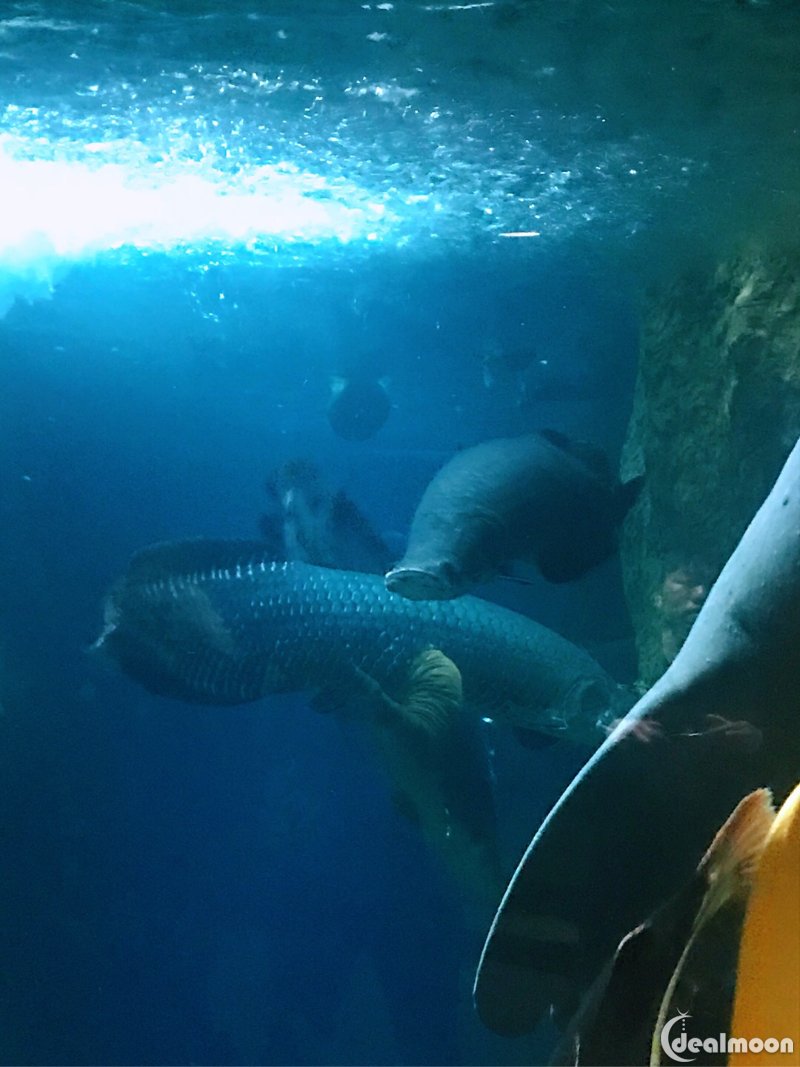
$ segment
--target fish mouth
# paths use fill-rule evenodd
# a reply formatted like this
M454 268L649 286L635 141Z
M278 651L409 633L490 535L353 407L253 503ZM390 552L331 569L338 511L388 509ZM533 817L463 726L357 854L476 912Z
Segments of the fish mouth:
M458 591L446 577L436 571L419 567L399 566L389 571L385 576L385 583L388 591L411 600L438 600L453 599L458 595Z

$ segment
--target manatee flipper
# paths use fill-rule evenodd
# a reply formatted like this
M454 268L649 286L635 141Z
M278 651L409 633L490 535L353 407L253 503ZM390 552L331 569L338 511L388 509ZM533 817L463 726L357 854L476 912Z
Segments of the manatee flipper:
M603 481L610 484L613 480L612 473L608 458L603 450L585 441L576 440L561 432L551 428L545 428L539 431L540 436L547 440L551 444L579 460Z
M432 649L422 652L410 666L403 693L397 698L386 693L373 679L361 673L362 694L371 696L376 713L368 718L372 740L391 779L396 807L419 826L426 841L442 855L454 875L476 897L490 902L496 900L503 883L497 851L492 789L475 719L463 708L461 676L457 666L440 651Z

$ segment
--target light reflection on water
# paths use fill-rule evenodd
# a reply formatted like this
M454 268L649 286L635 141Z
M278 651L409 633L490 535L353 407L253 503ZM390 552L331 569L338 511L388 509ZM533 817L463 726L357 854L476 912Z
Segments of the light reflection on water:
M79 257L125 246L169 251L217 244L270 253L278 246L388 245L420 252L440 246L463 248L510 233L536 234L536 246L571 240L629 242L671 212L672 227L715 226L720 203L735 216L740 202L751 210L753 185L781 189L798 146L780 102L794 84L796 38L784 31L783 5L735 5L679 0L669 7L626 0L599 8L582 0L461 4L385 3L344 6L323 0L256 13L247 5L95 3L16 4L12 16L0 22L0 167L7 201L15 203L14 221L0 248L7 267L41 256Z

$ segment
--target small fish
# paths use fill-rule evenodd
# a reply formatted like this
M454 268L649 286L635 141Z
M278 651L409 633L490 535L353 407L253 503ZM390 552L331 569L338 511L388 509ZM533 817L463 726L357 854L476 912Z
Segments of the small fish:
M756 873L754 888L749 900L739 954L733 1018L730 1034L744 1039L773 1037L790 1039L793 1043L793 1053L732 1053L729 1060L731 1067L743 1067L756 1063L797 1064L800 1051L800 784L798 784L780 809L771 829Z
M552 431L512 438L496 439L459 452L436 474L426 490L414 515L405 556L385 575L388 590L413 600L440 600L458 597L477 583L490 580L515 561L532 562L549 582L565 582L579 577L615 552L619 525L641 489L641 478L620 485L613 479L603 454Z
M390 551L358 507L343 490L332 492L328 490L317 467L307 460L294 460L284 464L267 481L268 508L261 516L259 525L265 548L274 558L299 561L321 566L379 574L384 574L390 560Z
M331 382L331 396L327 411L328 420L335 433L347 441L365 441L375 436L388 419L391 409L391 401L387 391L388 379L376 377L366 371L360 370L346 376L335 376Z
M694 1002L713 1003L714 1037L730 1018L736 951L745 908L757 866L775 816L768 790L757 790L745 797L720 829L687 885L622 940L612 959L587 996L552 1063L598 1067L661 1063L660 1036L665 1025L671 1016L690 1011L696 1022L699 1014Z

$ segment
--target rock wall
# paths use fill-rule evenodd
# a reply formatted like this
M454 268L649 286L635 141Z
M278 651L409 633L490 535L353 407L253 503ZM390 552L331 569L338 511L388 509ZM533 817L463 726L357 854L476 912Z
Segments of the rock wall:
M714 269L687 274L649 297L644 311L640 363L632 416L622 459L622 477L646 474L645 488L624 529L622 548L625 587L637 640L641 684L649 686L664 670L692 616L688 598L702 599L702 591L719 572L771 485L800 431L800 246L776 251L751 245Z

